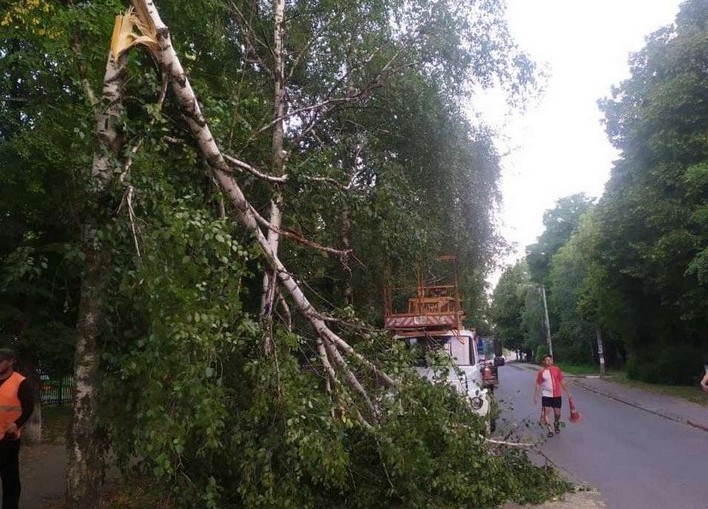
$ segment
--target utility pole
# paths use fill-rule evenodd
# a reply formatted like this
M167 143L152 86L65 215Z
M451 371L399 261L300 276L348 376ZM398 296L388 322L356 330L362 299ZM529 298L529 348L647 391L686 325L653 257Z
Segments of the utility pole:
M541 284L541 289L543 300L544 309L546 330L548 347L550 356L553 356L553 350L552 343L550 326L548 310L546 297L545 286Z
M598 354L600 365L600 371L601 375L605 375L605 361L604 354L603 341L600 329L597 325L596 328L596 334L597 342Z

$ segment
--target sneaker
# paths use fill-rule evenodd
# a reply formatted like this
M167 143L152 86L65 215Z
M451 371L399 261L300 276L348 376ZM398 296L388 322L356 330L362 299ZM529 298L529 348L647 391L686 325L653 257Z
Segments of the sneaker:
M554 436L554 432L550 431L549 431L547 435L548 438L550 438Z
M560 425L559 423L556 423L554 427L554 430L555 434L559 434L561 430Z

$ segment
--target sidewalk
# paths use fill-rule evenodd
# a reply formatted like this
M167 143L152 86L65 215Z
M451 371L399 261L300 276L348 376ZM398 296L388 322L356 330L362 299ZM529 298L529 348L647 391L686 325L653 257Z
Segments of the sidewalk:
M562 500L547 502L543 504L531 506L529 505L523 506L513 503L506 504L500 509L522 509L526 508L545 509L606 509L606 506L598 492L587 491L585 492L577 492L566 494Z
M572 379L573 383L598 394L674 421L684 423L708 432L708 408L679 398L649 392L614 382L607 378L574 376L567 377Z
M64 494L66 465L66 450L64 444L23 444L20 453L20 465L22 486L21 505L22 509L44 509L48 507L59 507Z
M587 390L668 419L686 424L702 430L708 432L708 407L701 406L682 399L670 396L648 392L641 389L614 382L609 377L573 375L566 375L573 383L582 387ZM515 363L521 367L535 371L540 368L535 365L524 363Z

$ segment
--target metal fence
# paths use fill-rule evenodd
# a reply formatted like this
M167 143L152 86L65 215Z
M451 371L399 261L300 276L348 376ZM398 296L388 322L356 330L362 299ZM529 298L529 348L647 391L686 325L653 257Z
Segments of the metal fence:
M68 404L71 404L72 396L74 385L73 377L68 376L63 378L54 380L47 379L41 380L41 395L42 405L47 406L60 406Z

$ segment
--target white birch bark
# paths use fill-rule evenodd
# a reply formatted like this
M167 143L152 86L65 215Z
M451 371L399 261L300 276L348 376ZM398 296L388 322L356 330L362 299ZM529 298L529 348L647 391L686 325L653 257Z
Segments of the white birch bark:
M285 99L284 66L283 58L284 18L285 0L274 0L274 19L275 23L273 47L274 67L274 116L276 120L273 127L272 144L272 174L279 177L283 174L284 164L284 140L283 118L286 110ZM270 267L264 272L261 308L261 318L267 331L264 346L266 353L272 353L273 348L272 327L272 316L276 295L277 277ZM269 223L276 228L267 230L267 240L273 255L278 255L280 237L279 230L282 224L282 211L283 197L278 185L276 183L270 203Z
M28 443L41 443L42 439L42 401L41 392L42 382L39 375L39 366L36 358L33 356L25 361L26 370L22 374L29 380L34 396L34 410L28 421L24 425L22 431L22 440Z
M100 358L97 348L97 343L102 315L102 296L109 256L99 244L96 234L96 217L89 217L83 227L82 238L85 262L76 330L76 344L74 366L73 414L69 438L67 442L68 456L66 486L67 504L70 509L83 509L89 507L97 507L102 483L104 462L102 441L99 436L97 425L98 401L97 374ZM122 89L127 58L123 56L115 60L109 57L105 72L101 106L96 110L96 133L98 140L98 147L94 154L92 170L94 196L100 201L112 179L113 162L120 149L122 141L116 126L122 111L121 103Z
M104 107L96 110L96 133L99 143L99 147L93 157L92 174L97 192L103 192L108 186L112 178L112 168L114 157L118 152L122 143L120 135L115 125L122 114L122 88L126 70L126 57L125 55L116 60L109 56L104 77L102 96L102 103Z
M42 408L41 399L39 400L35 399L35 404L33 412L30 418L23 427L22 436L23 442L37 444L42 442Z

